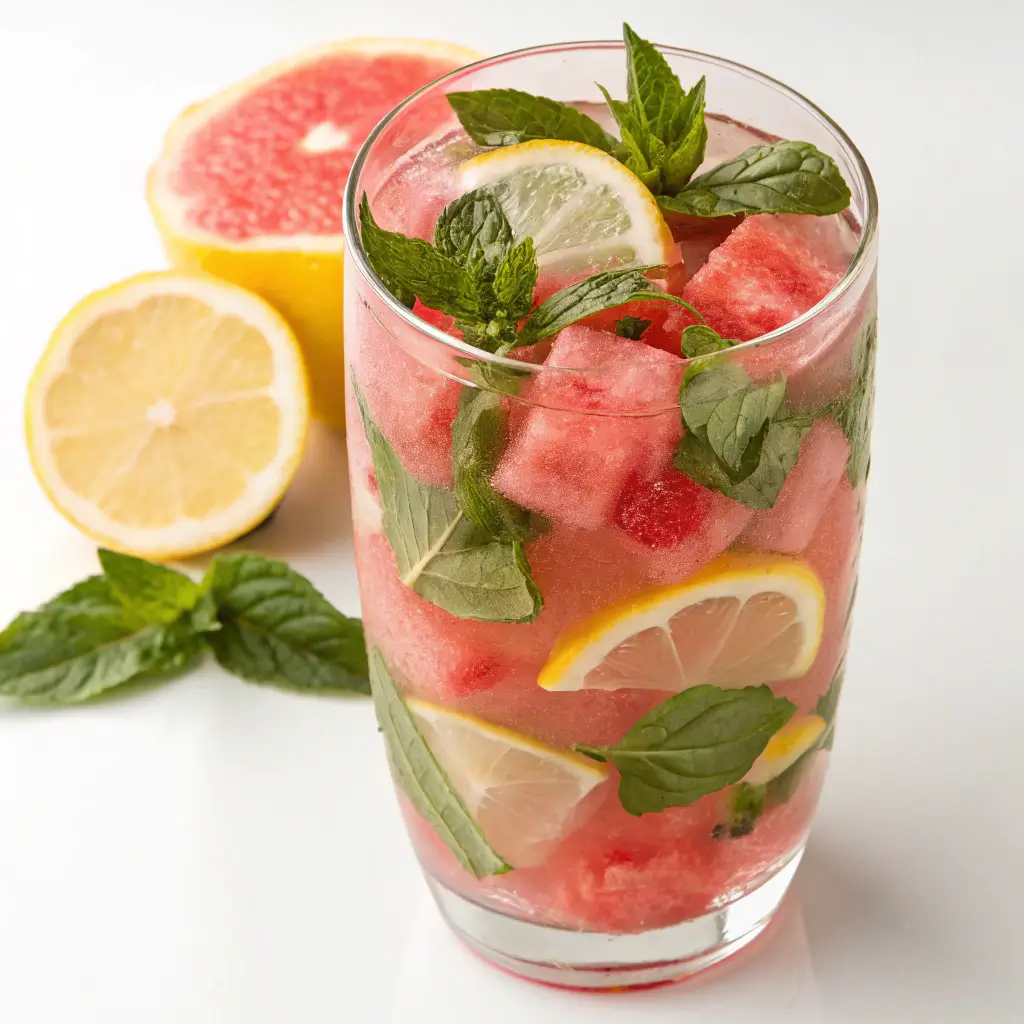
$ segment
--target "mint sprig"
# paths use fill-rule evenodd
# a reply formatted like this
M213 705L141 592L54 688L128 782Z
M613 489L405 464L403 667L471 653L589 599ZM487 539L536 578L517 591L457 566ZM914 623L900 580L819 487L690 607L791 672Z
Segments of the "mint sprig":
M306 691L325 690L369 693L362 623L341 614L306 580L282 563L256 554L217 555L200 584L174 569L101 548L99 558L105 574L82 581L33 612L20 614L0 635L0 693L26 703L72 704L86 701L116 687L142 680L165 678L186 669L211 647L224 669L248 679Z
M633 171L656 197L665 211L701 217L716 217L739 213L801 213L821 216L840 212L849 205L850 191L834 161L808 142L783 141L767 146L757 146L693 179L704 158L708 135L705 113L705 78L686 90L658 49L624 24L623 32L627 61L626 100L616 100L604 86L599 86L619 129L620 139L615 139L593 120L567 104L514 90L497 89L449 94L448 99L468 134L482 146L505 146L539 138L587 143L611 154Z
M791 718L797 708L789 700L775 696L767 685L725 689L710 685L697 685L669 698L635 723L618 744L607 746L576 745L573 749L597 760L611 762L620 772L619 798L624 809L633 816L662 811L669 807L687 806L702 798L737 782L748 772L773 735Z
M870 466L870 439L874 400L874 386L877 334L877 320L873 318L862 329L855 342L852 357L852 382L850 391L846 398L835 403L827 411L832 412L850 443L850 453L847 465L847 476L854 488L866 480Z

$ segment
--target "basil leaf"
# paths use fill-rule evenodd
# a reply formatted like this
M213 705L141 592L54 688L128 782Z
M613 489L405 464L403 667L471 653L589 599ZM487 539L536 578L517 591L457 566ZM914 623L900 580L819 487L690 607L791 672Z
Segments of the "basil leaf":
M463 388L458 400L458 411L452 427L452 446L455 493L459 506L467 518L492 538L512 541L529 539L531 535L531 518L529 513L494 490L489 482L504 448L507 432L507 414L500 395L491 391Z
M448 847L462 866L478 878L504 873L512 869L489 845L479 825L471 815L434 755L400 694L380 652L374 648L369 652L369 665L375 711L386 745L387 755L395 780L418 812Z
M660 206L672 212L705 217L713 217L744 213L792 213L822 215L839 213L849 205L851 193L834 161L811 144L797 141L782 141L771 145L751 147L738 157L696 177L673 197L659 197Z
M615 320L615 333L619 336L632 340L640 340L643 334L653 321L637 317L630 315Z
M521 327L518 341L518 345L528 345L556 334L567 326L596 313L640 299L670 301L696 312L691 305L678 297L657 288L645 275L657 266L640 266L629 268L620 268L595 274L554 294L534 310Z
M84 701L110 689L141 678L170 674L181 670L201 652L200 644L183 621L148 623L120 601L105 578L96 576L86 579L33 612L20 614L0 635L0 693L27 703L69 704Z
M877 340L877 320L873 319L861 332L855 344L852 360L853 368L851 392L846 401L840 404L836 412L836 419L850 443L850 454L847 465L847 476L852 486L856 487L867 478L870 461L870 439L874 400L875 355Z
M596 747L577 745L573 749L597 760L612 762L620 773L619 801L628 813L636 815L661 811L669 807L686 806L743 778L774 734L788 721L797 708L788 699L776 697L766 685L727 690L709 685L698 685L668 699L635 723L617 745Z
M383 229L375 223L365 192L360 203L360 229L363 246L371 266L381 281L398 300L411 307L416 296L425 305L462 320L487 321L486 297L474 276L457 261L436 249L426 241Z
M222 668L255 683L270 683L301 691L340 691L370 693L362 623L337 611L309 581L284 563L257 553L218 555L212 562L206 581L217 607L221 629L205 636Z
M537 281L538 265L533 240L527 237L509 251L498 265L493 284L495 301L498 308L506 318L517 326L519 321L528 315L533 305L533 295Z
M494 539L465 516L454 493L422 483L406 472L387 439L371 419L360 389L354 388L360 408L381 495L384 532L395 555L402 583L425 599L456 616L483 621L530 622L538 616L544 604L532 578L522 542Z
M704 324L695 324L687 327L683 330L681 340L681 352L687 359L695 359L702 356L711 355L728 349L734 344L732 341L724 339L716 331Z
M192 609L199 598L200 588L190 577L173 569L132 556L101 548L97 554L113 596L147 623L171 623L183 613Z
M441 213L435 226L434 245L441 254L452 259L477 276L493 279L499 264L508 254L513 244L512 229L502 208L491 192L482 188L467 193L448 204Z
M619 143L595 121L570 105L510 88L448 93L447 98L466 131L474 141L483 146L505 146L538 139L552 139L583 143L611 153Z

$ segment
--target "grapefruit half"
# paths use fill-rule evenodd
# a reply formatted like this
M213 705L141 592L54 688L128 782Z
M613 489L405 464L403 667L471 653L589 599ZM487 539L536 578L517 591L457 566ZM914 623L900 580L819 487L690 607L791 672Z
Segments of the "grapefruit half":
M347 40L312 50L270 67L187 109L166 133L163 151L147 176L147 200L169 257L175 268L206 271L255 292L274 305L289 322L301 344L311 380L313 413L337 428L343 427L342 284L342 192L357 150L379 120L409 94L451 70L478 59L475 52L444 42L386 38Z

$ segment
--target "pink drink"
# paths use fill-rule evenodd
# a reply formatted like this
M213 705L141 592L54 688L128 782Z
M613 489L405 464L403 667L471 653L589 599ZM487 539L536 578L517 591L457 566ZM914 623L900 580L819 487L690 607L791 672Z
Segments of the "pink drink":
M347 260L348 437L357 561L367 638L410 707L519 744L559 763L590 765L573 746L615 750L640 720L697 684L734 694L760 685L789 702L789 723L744 776L680 805L637 814L619 788L622 763L612 761L540 841L529 843L530 822L509 825L492 806L480 817L484 838L513 868L498 874L468 870L451 841L401 784L399 797L414 845L440 906L457 932L494 961L534 978L587 987L648 982L693 973L749 941L768 921L795 870L824 780L847 638L862 520L865 465L851 410L870 379L874 337L873 219L871 181L848 139L793 93L780 98L750 72L680 51L666 53L683 82L707 73L709 104L762 123L761 131L712 115L702 171L781 134L816 140L839 161L855 195L852 209L838 215L667 218L677 247L663 287L687 300L732 345L714 363L741 369L752 390L784 380L784 404L765 428L770 446L798 423L789 473L767 500L738 484L706 486L679 461L686 435L702 433L688 418L680 333L697 319L684 306L643 299L589 316L542 343L513 351L522 371L511 394L498 387L505 431L489 483L505 500L547 521L521 548L544 607L531 621L493 621L453 613L406 563L382 486L378 431L409 478L440 496L454 494L452 436L461 394L479 387L492 356L462 343L452 317L421 304L405 312L372 281L361 253ZM441 209L460 195L455 176L460 162L484 151L455 122L438 138L415 138L415 110L420 98L387 121L353 172L349 203L366 190L379 226L430 241ZM454 74L426 94L516 85L571 101L589 80L614 81L622 52L611 46L564 48L570 71L554 69L556 54L544 51ZM467 808L475 806L460 751L419 719L428 746ZM586 673L579 667L613 618L626 641ZM547 271L541 264L535 303L594 269ZM616 335L616 322L628 314L652 321L638 340ZM643 629L647 606L667 617L662 631ZM779 574L796 588L790 598L772 589ZM723 588L754 588L742 598L715 597ZM352 251L358 237L351 220L345 228ZM827 297L812 317L785 329ZM792 733L792 757L780 752Z

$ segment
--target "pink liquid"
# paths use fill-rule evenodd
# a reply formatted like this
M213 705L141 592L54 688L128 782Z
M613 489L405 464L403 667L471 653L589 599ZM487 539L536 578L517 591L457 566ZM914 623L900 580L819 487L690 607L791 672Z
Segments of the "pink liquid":
M698 508L647 524L641 511L623 512L636 488L654 487L651 516L666 515L658 496L680 432L678 411L649 413L672 408L682 374L678 334L693 318L677 307L656 303L612 311L564 332L551 349L604 359L604 331L628 311L655 320L642 342L620 344L619 353L647 351L635 380L617 363L606 387L600 372L585 385L541 373L510 404L510 436L493 485L552 519L551 532L527 545L527 557L546 604L538 620L526 625L485 623L455 618L400 583L393 555L380 527L370 454L354 399L347 401L358 567L368 641L379 648L405 692L559 746L614 743L670 693L651 690L547 692L535 680L561 632L610 603L646 588L680 581L724 552L750 549L790 554L811 565L827 593L824 633L816 659L804 677L771 684L773 691L809 713L828 689L843 657L862 515L862 493L846 479L848 446L835 422L823 417L807 437L775 508L756 512L711 491ZM728 812L731 788L666 812L632 817L619 804L615 772L578 807L563 838L542 863L478 881L464 870L426 822L401 798L413 843L426 870L446 885L480 902L531 921L603 932L634 932L671 925L727 903L761 884L804 843L824 778L829 753L819 750L789 800L766 810L749 836L716 838L715 827ZM345 338L350 365L374 416L409 472L437 486L450 486L450 433L460 389L458 363L409 329L357 278L359 311ZM733 241L739 218L672 224L680 259L667 280L671 289L713 292L717 245L736 245L742 312L760 321L807 298L799 289L827 288L842 274L858 244L856 224L839 215L826 218L754 218ZM873 313L871 291L865 300L767 347L735 354L754 380L787 375L787 400L805 409L818 408L850 387L851 346ZM439 212L454 195L454 168L478 149L456 129L414 151L379 189L373 209L381 226L429 239ZM708 165L735 155L764 136L716 116L709 121ZM446 317L416 308L437 327L451 329ZM565 284L541 279L540 298Z

